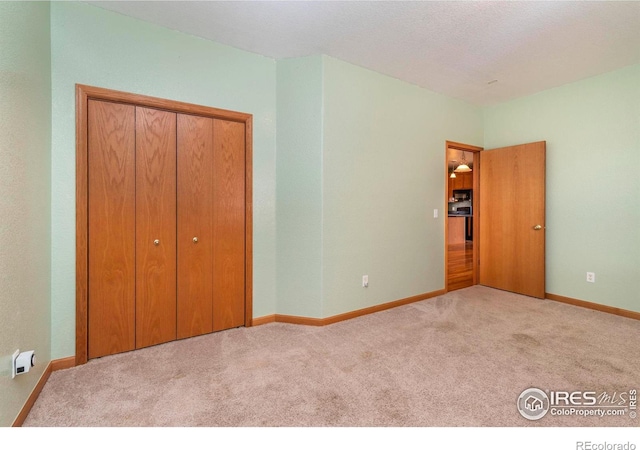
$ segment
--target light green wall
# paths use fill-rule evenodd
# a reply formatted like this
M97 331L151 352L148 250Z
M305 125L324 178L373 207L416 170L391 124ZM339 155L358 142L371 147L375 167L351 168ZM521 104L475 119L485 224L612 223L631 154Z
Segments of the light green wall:
M328 316L444 288L445 140L492 147L542 139L548 141L548 292L638 310L630 299L638 286L631 273L638 264L638 232L630 228L638 219L637 182L625 165L638 148L638 111L637 67L494 107L482 109L325 56L276 61L82 4L56 1L51 6L52 106L52 270L52 356L58 359L75 353L75 127L74 84L80 83L246 112L254 114L254 318L275 313L317 317ZM585 270L596 271L597 284L588 286L582 282ZM370 276L370 288L361 288L361 276ZM563 168L568 164L578 165L569 178ZM434 208L441 210L439 219L432 218ZM570 252L581 256L563 257Z
M489 149L521 143L543 140L547 142L547 197L546 292L640 312L640 177L637 172L640 153L640 64L484 109L485 148ZM586 283L586 271L595 272L596 283Z
M81 3L53 2L51 6L52 94L53 115L52 134L52 358L60 358L75 354L75 84L78 83L244 112L254 114L253 174L254 213L254 316L272 314L275 309L275 163L276 115L275 89L276 67L274 60L180 33Z
M478 145L483 141L481 109L324 55L278 61L277 78L278 132L277 149L277 313L322 318L444 288L445 140L452 140ZM361 288L361 278L365 274L370 276L370 287ZM433 211L440 209L440 217L433 219Z
M492 148L537 140L547 140L547 292L640 312L640 231L640 178L635 174L640 148L640 64L496 106L481 109L323 55L278 62L79 3L61 2L0 2L0 182L2 189L0 236L0 427L11 424L49 361L75 354L75 82L246 112L254 114L254 317L275 313L324 317L444 288L444 141L453 140ZM10 379L10 354L17 349L35 349L39 364L27 375ZM596 272L596 284L585 283L585 271ZM370 275L370 288L360 287L362 274ZM434 208L441 210L439 219L432 218Z
M282 314L320 318L322 302L322 162L322 89L323 77L321 56L281 60L277 62L277 273L277 312Z
M324 67L323 184L323 260L323 317L371 306L444 288L445 141L450 140L481 146L483 138L481 109L386 76L328 57L323 57ZM361 281L364 274L369 275L369 288L361 288ZM437 208L440 214L435 220L432 211Z
M33 389L50 360L50 201L51 195L50 178L51 101L49 3L15 2L0 2L0 281L0 427L11 425ZM16 349L23 351L35 350L37 365L26 374L11 379L11 356Z

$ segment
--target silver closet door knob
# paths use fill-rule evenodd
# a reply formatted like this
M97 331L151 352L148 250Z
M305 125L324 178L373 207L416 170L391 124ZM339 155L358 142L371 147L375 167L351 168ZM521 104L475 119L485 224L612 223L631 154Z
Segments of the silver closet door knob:
M193 242L196 243L198 242L198 238L197 237L193 237Z
M153 241L154 245L158 246L160 244L160 240L158 239L157 239Z

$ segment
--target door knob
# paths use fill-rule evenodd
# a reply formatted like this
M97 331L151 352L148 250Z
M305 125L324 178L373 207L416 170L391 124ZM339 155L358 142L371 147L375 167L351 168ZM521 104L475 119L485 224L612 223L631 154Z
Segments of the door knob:
M198 242L198 238L197 237L193 237L193 242L196 243Z
M537 230L541 230L542 228L542 226L541 225L537 225L532 228L537 231Z
M160 244L160 240L158 239L157 239L153 241L154 245L158 246Z

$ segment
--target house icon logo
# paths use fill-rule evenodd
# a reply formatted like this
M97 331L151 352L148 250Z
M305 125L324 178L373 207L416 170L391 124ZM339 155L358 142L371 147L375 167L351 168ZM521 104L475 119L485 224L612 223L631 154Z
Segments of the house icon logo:
M518 398L517 405L518 410L523 417L529 420L538 420L545 416L549 409L549 398L545 392L537 388L530 388L523 391Z
M543 408L543 401L532 395L530 395L525 401L525 408L529 410L530 411L534 412Z

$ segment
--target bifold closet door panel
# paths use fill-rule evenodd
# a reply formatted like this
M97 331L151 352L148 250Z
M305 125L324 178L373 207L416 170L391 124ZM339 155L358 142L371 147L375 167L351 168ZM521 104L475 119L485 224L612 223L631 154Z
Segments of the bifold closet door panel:
M87 122L88 174L88 358L94 358L135 349L135 107L127 105L102 101L89 100Z
M178 181L177 246L178 255L177 270L178 275L177 296L178 318L177 333L179 339L213 332L212 289L213 289L212 266L213 232L212 228L213 160L213 119L195 116L179 114L177 120L177 177Z
M136 107L136 322L136 349L176 339L176 114L148 108Z
M245 126L241 123L215 119L214 124L214 153L213 202L214 208L213 231L214 235L213 258L213 329L216 331L244 325L245 253Z

